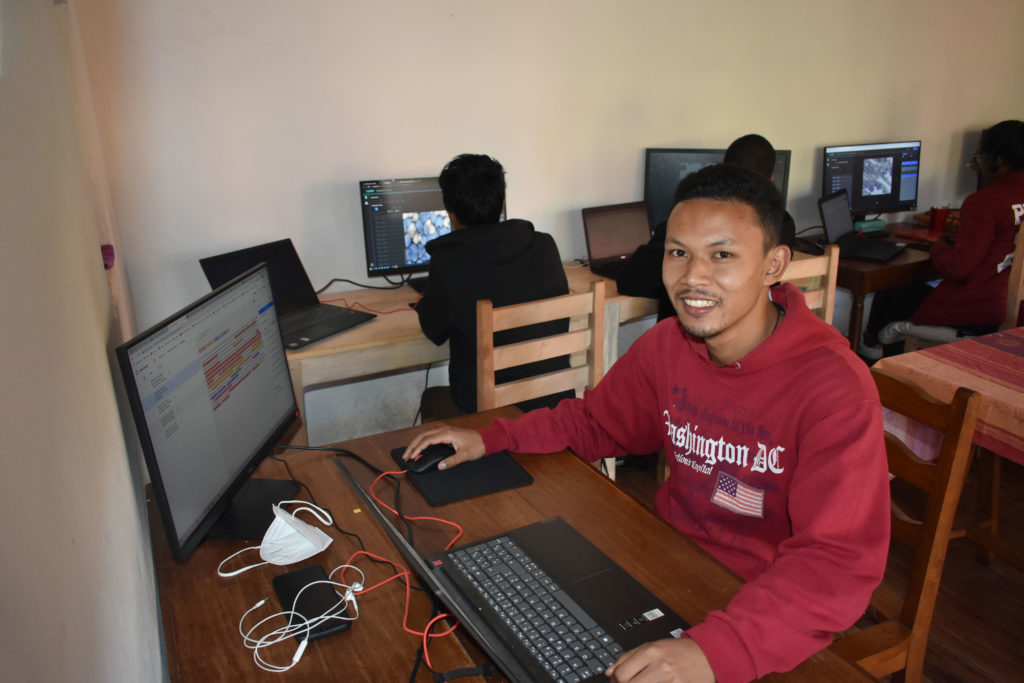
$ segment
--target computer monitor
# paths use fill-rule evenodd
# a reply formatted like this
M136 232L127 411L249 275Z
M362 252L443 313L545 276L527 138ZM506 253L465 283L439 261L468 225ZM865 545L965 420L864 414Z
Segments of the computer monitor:
M428 271L430 257L425 248L429 241L451 232L451 222L444 204L437 177L371 180L359 181L368 277L420 273ZM408 281L415 287L422 289L423 279ZM505 220L504 209L499 220Z
M689 174L706 166L722 162L726 149L693 149L647 148L645 156L644 198L647 203L650 221L652 228L666 221L672 209L674 193L679 182ZM784 205L787 197L789 169L791 156L791 150L776 150L776 164L772 176L773 181L782 196Z
M273 518L271 503L292 498L297 488L292 481L251 479L252 473L298 416L266 265L260 264L118 347L116 355L157 503L173 558L183 563L206 536L261 539Z
M416 178L368 180L359 182L368 277L419 273L428 271L430 257L424 246L432 239L451 232L451 221L444 206L438 178Z
M876 214L915 210L917 206L918 185L921 145L921 141L905 141L864 144L824 146L822 196L827 196L841 189L846 189L850 199L851 211L856 220L863 220L870 214Z

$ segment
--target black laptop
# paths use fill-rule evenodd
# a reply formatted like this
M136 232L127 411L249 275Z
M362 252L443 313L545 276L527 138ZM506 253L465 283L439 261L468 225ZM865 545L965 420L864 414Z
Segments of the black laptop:
M265 244L201 259L200 264L211 287L216 288L262 262L267 263L275 306L277 307L283 343L289 349L297 349L370 320L374 314L319 302L317 295L290 239L284 239Z
M336 465L376 517L412 569L441 600L497 666L512 681L608 680L602 674L622 653L649 641L680 636L690 625L564 520L555 517L423 558L337 458Z
M828 244L838 244L840 251L840 258L860 259L881 262L887 261L904 249L904 245L874 237L859 235L855 230L847 192L844 188L818 200L819 210Z
M637 247L647 243L652 238L645 201L602 206L582 208L582 216L590 269L596 274L615 279L622 268L627 258L633 254Z

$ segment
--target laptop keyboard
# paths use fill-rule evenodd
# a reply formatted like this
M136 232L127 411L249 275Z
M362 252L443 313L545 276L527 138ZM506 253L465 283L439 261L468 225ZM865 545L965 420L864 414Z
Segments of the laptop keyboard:
M494 625L518 641L519 650L528 652L539 666L549 674L554 681L576 682L595 677L603 678L603 672L623 653L623 648L600 626L508 537L500 537L481 544L450 552L447 570L460 575L475 589L482 601L490 607L501 623Z
M282 319L279 323L283 334L293 333L317 323L344 315L351 311L333 306L318 306L307 309L304 309L301 314L286 319Z

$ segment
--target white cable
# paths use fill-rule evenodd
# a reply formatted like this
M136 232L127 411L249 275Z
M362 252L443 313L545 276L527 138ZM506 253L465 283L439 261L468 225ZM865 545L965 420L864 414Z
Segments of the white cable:
M331 620L353 621L359 618L357 596L363 589L364 574L359 568L351 565L342 565L331 571L327 580L311 581L298 591L290 608L272 614L257 621L251 628L245 629L244 622L251 613L266 604L267 598L262 599L246 611L239 620L238 629L245 647L253 650L253 660L259 668L269 672L284 672L295 666L301 659L306 649L311 632L321 625ZM299 597L308 589L318 584L332 585L339 601L319 615L306 617L295 610ZM296 637L301 637L301 642L287 665L274 664L264 657L263 650ZM338 572L349 568L359 573L360 580L349 584L330 579ZM267 622L284 618L285 622L283 626L271 628ZM266 624L270 630L260 634ZM341 614L349 607L349 614Z

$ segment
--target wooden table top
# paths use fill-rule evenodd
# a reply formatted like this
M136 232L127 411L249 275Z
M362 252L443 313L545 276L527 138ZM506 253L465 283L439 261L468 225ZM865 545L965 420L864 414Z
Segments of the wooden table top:
M377 313L377 317L368 322L300 349L288 352L289 360L303 359L407 341L422 341L429 343L421 332L415 310L409 305L418 300L419 294L408 285L392 289L363 289L321 294L321 302Z
M1008 459L1024 465L1024 326L983 336L967 338L954 342L881 359L874 366L911 380L939 399L949 401L960 386L977 391L981 396L974 442Z
M269 597L268 605L253 613L249 623L277 608L270 580L286 568L266 565L232 578L220 578L215 571L221 561L246 543L206 539L185 565L171 560L155 506L150 505L151 526L171 679L177 681L243 680L321 680L372 681L409 680L420 639L401 630L405 590L396 580L359 598L359 618L348 631L310 643L302 661L288 673L272 674L257 669L238 632L239 618L258 600ZM432 509L408 483L401 486L401 508L406 515L427 514L460 522L465 542L556 516L562 517L691 623L698 623L710 610L723 608L742 583L735 574L574 455L564 452L544 455L513 455L535 480L528 486ZM296 479L308 485L317 502L330 510L341 529L358 535L368 550L402 564L402 558L338 470L329 452L288 450L281 454ZM778 679L797 681L867 681L868 676L827 649ZM437 671L480 665L484 658L466 633L460 630L432 641L428 652ZM421 426L357 439L338 445L383 468L391 467L390 450L405 445ZM345 562L359 547L355 540L332 529L333 544L322 554L288 569L317 563L329 571ZM450 527L432 522L415 522L416 547L423 555L441 549L454 535ZM409 625L419 631L427 622L431 604L423 593L414 591L410 607ZM469 427L485 426L497 416L515 416L516 408L503 408L451 421ZM390 576L389 569L361 558L354 561L366 574L366 586ZM367 488L375 476L364 466L346 456L346 467ZM294 641L264 653L276 663L287 664L296 648ZM284 466L271 458L261 466L256 476L287 477ZM374 490L385 502L394 499L394 484L384 481ZM432 676L421 666L417 680L430 681Z
M939 276L932 263L928 252L916 249L906 248L885 262L879 262L857 259L840 258L836 285L863 295L872 292L893 289L919 283L926 282Z

